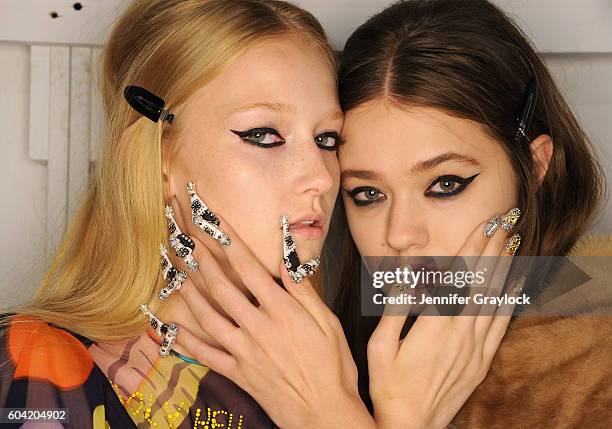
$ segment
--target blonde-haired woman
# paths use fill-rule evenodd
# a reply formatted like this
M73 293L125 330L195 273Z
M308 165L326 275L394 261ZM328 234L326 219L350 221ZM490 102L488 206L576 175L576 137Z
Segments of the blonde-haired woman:
M39 289L30 301L9 311L0 341L0 407L56 409L46 417L75 428L186 427L262 428L267 427L375 427L358 395L356 370L338 320L326 308L308 279L316 271L340 183L336 152L343 119L337 96L335 59L320 25L309 13L279 0L135 0L117 20L102 57L100 83L107 122L102 149L90 189ZM475 387L489 364L485 362L449 361L468 369L458 375L461 388L428 389L440 397L462 398ZM395 380L391 364L386 372L389 381L409 399L423 387L413 380ZM414 408L415 423L431 420L419 405ZM3 421L17 424L33 417L13 413ZM498 344L505 329L503 322L490 331ZM437 361L424 374L449 371ZM398 341L391 338L380 352L392 351ZM426 376L420 384L432 384ZM447 347L438 353L449 356Z

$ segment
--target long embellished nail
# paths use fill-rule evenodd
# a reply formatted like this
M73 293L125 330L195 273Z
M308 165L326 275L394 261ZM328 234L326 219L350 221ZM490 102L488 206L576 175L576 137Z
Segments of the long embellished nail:
M200 196L196 192L194 182L189 182L187 186L187 190L190 195L192 212L192 222L199 227L205 232L225 246L229 246L231 242L230 238L220 227L220 221L217 216L213 213L203 201Z
M282 215L280 219L283 235L283 257L284 263L289 275L294 283L299 283L306 277L313 275L320 265L320 259L316 257L303 264L300 261L293 238L290 233L288 220L286 216Z
M508 254L514 255L517 251L520 246L521 242L521 236L517 233L516 233L510 237L507 241L505 245L505 249Z
M193 257L193 251L195 248L195 243L188 235L183 233L178 226L174 218L173 208L166 204L165 213L168 222L169 240L169 244L175 251L176 255L182 259L191 271L198 271L198 263Z
M520 294L524 288L524 287L526 283L526 276L524 275L519 275L515 280L513 285L511 289L511 293L516 296Z
M483 230L485 236L489 238L493 236L495 232L501 224L502 220L499 216L493 216L485 226Z
M160 243L161 265L164 279L167 281L167 286L162 289L159 293L159 298L164 301L168 296L176 290L179 290L182 284L187 278L187 273L184 271L180 271L173 267L169 258L166 247Z
M409 285L406 283L399 282L401 283L395 283L395 289L397 293L405 292L406 291L411 289ZM404 264L397 268L401 271L399 272L403 272L406 270L409 272L413 271L412 266L408 264Z
M162 342L159 351L161 357L166 357L170 353L171 345L175 342L178 332L178 327L174 323L168 324L164 323L153 314L146 304L141 304L140 309L149 320L150 324L156 332L158 336L162 337Z
M510 232L518 222L521 216L521 212L519 208L514 208L501 217L501 226L506 232Z

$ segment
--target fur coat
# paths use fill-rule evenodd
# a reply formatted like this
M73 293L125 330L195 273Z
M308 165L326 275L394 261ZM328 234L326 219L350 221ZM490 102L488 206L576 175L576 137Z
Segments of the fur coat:
M592 280L551 301L558 311L555 315L537 316L521 315L512 321L493 360L489 373L448 427L454 429L491 428L612 428L612 298L612 279L610 275L612 262L612 235L590 235L582 238L567 256L580 258L579 266ZM560 316L566 309L568 316ZM585 313L576 316L576 311Z

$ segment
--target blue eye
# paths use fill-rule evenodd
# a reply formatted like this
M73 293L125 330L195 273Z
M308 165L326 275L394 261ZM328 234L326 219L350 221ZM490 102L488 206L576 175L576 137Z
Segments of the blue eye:
M425 196L436 198L444 198L456 195L464 191L467 187L479 174L466 178L452 175L442 176L439 177L433 182L425 193Z
M279 146L286 142L281 138L279 133L274 129L265 127L263 128L255 128L244 131L229 130L233 133L240 137L243 141L257 146L266 148Z
M322 149L331 151L336 150L338 146L343 142L337 132L325 132L315 137L315 141L318 146Z
M358 206L366 206L375 203L379 203L384 201L385 197L383 193L375 188L364 186L362 186L346 192L351 197L353 202Z

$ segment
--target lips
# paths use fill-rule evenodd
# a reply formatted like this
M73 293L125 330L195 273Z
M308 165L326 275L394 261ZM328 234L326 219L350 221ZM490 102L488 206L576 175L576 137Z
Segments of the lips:
M291 232L306 238L319 238L323 236L324 230L324 216L316 214L308 215L302 217L296 221L290 222L289 229Z
M290 224L290 229L294 229L306 227L318 227L322 226L321 222L322 221L313 219L311 220L306 220L297 222Z

